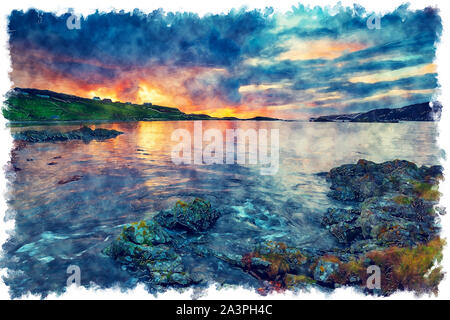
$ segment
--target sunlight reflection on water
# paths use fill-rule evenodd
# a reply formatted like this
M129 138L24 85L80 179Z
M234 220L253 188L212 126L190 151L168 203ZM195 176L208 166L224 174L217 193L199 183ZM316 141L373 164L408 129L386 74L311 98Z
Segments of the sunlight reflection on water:
M314 175L345 163L354 163L361 158L377 162L398 159L410 160L419 165L439 164L441 152L436 144L437 132L436 124L423 122L393 123L332 123L203 121L203 129L214 128L224 133L226 129L240 128L267 129L275 128L280 130L280 169L275 176L261 176L258 166L248 165L174 165L171 161L171 150L175 143L170 140L173 130L183 128L193 133L193 122L129 122L91 125L125 132L116 138L101 142L93 141L87 144L79 141L31 144L17 152L17 173L9 191L9 216L16 219L16 232L4 247L7 266L16 272L8 277L8 284L16 295L31 290L37 292L60 290L66 283L66 269L69 264L78 264L83 272L82 284L87 284L91 281L103 286L110 286L115 282L130 283L130 276L100 253L124 223L150 217L159 210L169 208L178 199L188 200L197 196L208 199L223 213L209 236L211 247L232 252L242 253L257 242L270 239L280 240L299 246L312 246L325 249L336 245L335 241L320 225L320 217L333 202L326 196L328 185L324 178ZM76 124L63 126L11 128L11 131L30 129L72 130L80 126ZM64 184L57 183L74 175L81 176L79 180Z

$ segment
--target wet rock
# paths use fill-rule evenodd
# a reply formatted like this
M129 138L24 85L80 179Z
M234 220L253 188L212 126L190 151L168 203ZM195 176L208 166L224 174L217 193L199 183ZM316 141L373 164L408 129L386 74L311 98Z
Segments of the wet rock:
M13 134L13 138L17 140L29 142L33 143L44 142L51 142L73 140L81 140L85 142L89 142L93 140L100 140L98 141L114 138L123 133L115 130L111 130L100 128L93 130L88 127L84 126L82 128L74 130L67 132L61 132L46 130L37 131L35 130L28 130L16 133Z
M269 261L267 261L257 257L253 257L250 262L253 269L260 270L265 270L271 267L272 263Z
M71 182L77 181L81 179L83 177L80 175L73 175L75 176L67 177L69 178L59 180L58 183L59 184L61 185L64 184Z
M408 204L399 204L392 200L392 195L379 198L370 198L363 203L361 214L356 223L361 229L362 235L364 239L372 239L382 245L410 246L419 243L425 242L430 240L437 235L439 229L435 221L435 214L432 203L427 204L421 199L414 199Z
M429 241L437 235L440 229L436 221L437 212L434 208L440 198L437 189L439 181L442 177L442 167L438 166L427 167L423 166L419 168L414 163L401 160L390 161L379 164L364 160L359 160L357 164L345 165L330 170L328 178L331 183L330 197L343 201L357 201L354 209L329 208L327 212L322 219L322 223L336 238L340 243L345 244L354 251L378 249L393 246L405 247Z
M140 272L148 276L150 283L155 286L186 286L204 281L202 275L189 273L185 268L182 258L184 254L196 254L200 256L214 256L210 250L203 246L202 236L185 230L179 230L180 226L191 231L206 231L218 217L217 212L211 208L210 203L200 199L196 199L185 206L179 201L174 209L159 214L152 219L128 224L124 226L120 235L103 252L123 265L127 270ZM223 254L222 259L240 259L242 258Z
M152 220L147 221L141 220L143 221L127 224L123 229L122 236L127 240L137 244L152 245L164 244L169 243L171 239L168 233L156 222Z
M355 209L350 209L332 208L328 208L327 212L322 219L322 225L328 226L331 225L336 224L340 222L345 222L349 223L355 221L358 217L360 213L360 211Z
M299 249L290 247L283 243L270 241L258 245L253 252L245 254L242 259L244 266L244 270L261 279L272 281L278 281L283 282L288 273L295 274L308 271L307 262L307 257L301 253Z
M314 270L314 280L325 284L328 284L334 282L330 278L333 274L339 270L339 264L335 262L327 261L323 260L319 260Z
M361 227L358 226L354 224L344 222L340 222L336 224L335 224L330 227L330 232L336 237L339 242L344 244L349 243L358 238L361 238Z
M179 201L176 204L171 210L165 210L160 212L155 218L161 225L171 229L178 228L185 229L192 232L201 232L207 230L216 221L220 214L215 210L211 208L211 204L207 201L197 198L190 203Z
M170 241L160 226L153 225L149 226L146 222L146 226L139 226L139 224L127 225L121 234L104 252L111 257L126 266L126 270L135 270L146 273L150 276L151 281L153 285L186 284L192 283L189 274L185 272L181 257L173 248L168 245ZM176 273L183 273L183 279L179 276L172 277Z
M172 273L169 278L171 282L181 285L185 286L191 283L192 281L192 279L185 273Z
M381 196L388 192L399 191L411 181L417 180L421 181L428 177L431 179L436 179L442 175L442 167L438 166L418 168L414 163L403 160L388 161L380 164L361 159L355 164L348 164L332 169L327 176L327 180L331 182L329 197L343 201L356 201L361 202L370 197Z
M285 283L287 288L292 289L304 288L308 286L316 283L316 281L310 277L300 274L301 275L295 274L287 274L285 279Z
M238 254L233 254L225 252L220 252L216 250L212 250L210 249L209 251L211 255L233 266L241 268L244 268L243 256Z

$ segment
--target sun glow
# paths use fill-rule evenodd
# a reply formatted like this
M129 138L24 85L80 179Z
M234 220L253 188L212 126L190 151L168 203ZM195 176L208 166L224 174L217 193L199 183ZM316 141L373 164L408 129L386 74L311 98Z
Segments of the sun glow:
M89 91L87 94L87 97L91 98L98 97L102 99L110 99L113 101L119 101L119 100L114 89L106 88L97 88L99 89Z

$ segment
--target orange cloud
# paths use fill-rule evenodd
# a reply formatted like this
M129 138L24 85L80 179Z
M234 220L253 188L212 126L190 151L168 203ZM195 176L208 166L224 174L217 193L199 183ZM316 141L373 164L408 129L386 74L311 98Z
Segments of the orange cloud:
M304 41L297 39L291 39L285 42L284 46L289 49L289 50L279 55L277 60L306 60L323 58L321 59L335 59L345 54L361 50L367 48L367 45L362 43L349 41L340 41L324 39L316 40Z

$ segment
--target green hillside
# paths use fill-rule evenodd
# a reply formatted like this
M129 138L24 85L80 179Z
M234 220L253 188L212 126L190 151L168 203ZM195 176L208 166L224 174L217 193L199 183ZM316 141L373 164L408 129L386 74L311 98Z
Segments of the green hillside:
M166 107L148 104L141 105L103 100L97 100L78 97L45 90L27 89L16 88L8 93L7 98L2 109L2 112L5 118L11 121L53 121L58 120L62 121L89 120L184 120L211 119L211 117L204 115L188 115L175 108Z

